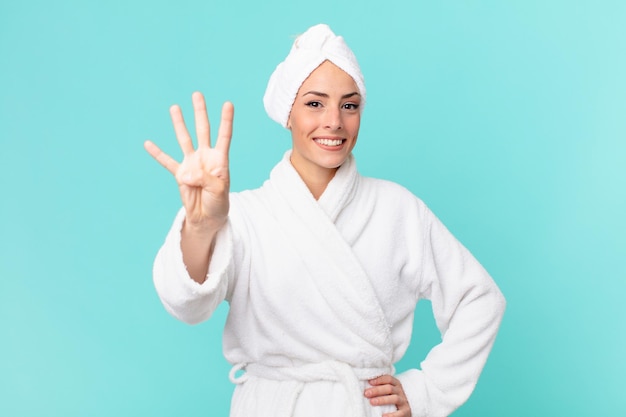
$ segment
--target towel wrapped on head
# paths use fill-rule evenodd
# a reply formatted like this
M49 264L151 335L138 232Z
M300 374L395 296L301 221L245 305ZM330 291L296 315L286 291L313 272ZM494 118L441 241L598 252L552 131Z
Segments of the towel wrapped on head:
M304 33L296 38L289 54L284 61L279 64L271 75L264 97L264 106L271 119L286 127L294 100L301 85L316 68L327 60L331 62L351 76L355 82L361 96L361 111L365 103L365 91L364 79L356 58L341 36L336 36L326 24L319 24L310 28Z

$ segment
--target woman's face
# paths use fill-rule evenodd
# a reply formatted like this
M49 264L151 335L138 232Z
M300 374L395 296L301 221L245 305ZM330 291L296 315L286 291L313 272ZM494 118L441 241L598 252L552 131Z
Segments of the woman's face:
M331 178L338 167L342 165L356 144L360 123L360 111L361 97L355 81L345 72L329 61L325 61L303 82L296 96L287 125L292 134L293 148L290 162L304 179L319 178Z

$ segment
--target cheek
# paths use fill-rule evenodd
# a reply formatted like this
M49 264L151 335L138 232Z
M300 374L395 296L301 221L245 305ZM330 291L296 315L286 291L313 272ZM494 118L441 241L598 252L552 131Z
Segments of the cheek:
M291 128L291 134L292 140L294 144L302 144L308 141L309 132L306 125L304 125L300 122L296 123L292 123Z
M358 135L359 130L360 126L360 119L361 118L357 117L353 120L350 120L348 126L347 124L347 128L349 131L350 135L356 139Z
M318 125L313 118L308 118L303 120L299 120L295 128L299 135L304 136L312 134L317 129Z

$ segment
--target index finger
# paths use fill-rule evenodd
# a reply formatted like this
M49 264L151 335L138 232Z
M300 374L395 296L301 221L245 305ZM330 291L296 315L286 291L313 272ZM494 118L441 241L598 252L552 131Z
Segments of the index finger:
M387 385L385 384L395 385L399 382L397 379L392 376L388 374L386 374L379 377L372 379L368 381L371 385Z
M215 145L215 149L221 152L227 156L229 151L232 136L234 113L234 105L230 102L225 102L222 108L222 112L220 124L218 132L217 141Z

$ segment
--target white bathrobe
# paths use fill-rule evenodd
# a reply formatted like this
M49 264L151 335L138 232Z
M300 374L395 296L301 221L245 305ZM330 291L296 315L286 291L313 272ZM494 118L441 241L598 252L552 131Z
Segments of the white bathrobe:
M200 285L190 278L182 261L180 234L185 212L181 209L154 263L155 286L166 309L183 322L196 323L208 319L223 299L231 305L223 337L225 359L234 365L230 380L238 384L232 399L231 417L380 416L396 407L373 407L363 395L368 379L395 371L393 366L405 353L410 342L415 308L419 299L430 299L442 340L416 368L397 375L407 395L414 417L446 416L467 400L475 385L495 339L505 305L504 298L490 276L420 200L398 184L359 176L353 156L344 163L319 199L315 200L289 161L289 151L260 189L232 194L228 222L218 235L206 282Z

